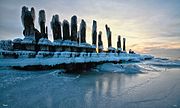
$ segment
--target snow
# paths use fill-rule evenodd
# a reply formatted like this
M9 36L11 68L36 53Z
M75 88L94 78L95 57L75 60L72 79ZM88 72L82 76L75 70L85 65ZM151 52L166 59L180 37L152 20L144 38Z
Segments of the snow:
M117 50L113 47L109 47L108 50Z
M88 43L80 43L79 45L80 47L89 48L93 48L95 47Z
M13 55L15 53L13 51L9 51L1 49L0 50L0 58L3 58L4 53L6 55Z
M95 48L97 47L88 43L79 43L79 45L76 41L66 40L57 40L55 41L51 44L58 46L73 46L78 47L91 48Z
M118 51L122 51L122 48L117 48Z
M34 51L14 51L15 54L18 55L18 58L28 58L28 57L36 54L36 52Z
M13 48L12 41L10 40L1 40L0 43L0 49L5 50L12 50Z
M38 43L38 44L43 45L52 45L52 42L46 38L41 38Z
M38 58L50 57L54 54L52 52L46 51L39 51L37 55L35 56Z
M96 48L96 45L93 45L90 47L95 48Z
M61 45L66 46L78 46L78 43L74 41L68 40L64 40L61 44Z
M123 64L119 65L119 64L106 63L98 66L97 65L97 69L101 71L102 72L113 72L126 73L130 73L128 74L132 73L130 74L134 73L137 73L141 72L141 67L137 65L133 64Z
M21 43L30 44L35 44L35 36L31 36L33 35L29 36L24 36L26 37L22 40L24 41L21 41Z
M17 38L13 40L13 43L21 43L21 41L24 41L20 38Z
M61 45L63 41L61 40L53 40L55 41L51 44L56 45L60 46Z
M74 41L66 40L57 40L53 42L53 45L60 46L78 46L78 43Z
M126 61L138 61L143 60L147 58L152 58L152 56L148 55L142 55L142 56L138 54L130 54L122 53L118 55L118 53L89 53L83 52L79 53L75 52L70 52L66 51L62 52L54 52L56 53L45 51L39 51L35 58L27 58L27 57L15 59L1 59L0 66L18 66L35 65L52 65L61 64L78 63L96 62L103 62L107 61L112 62L116 61L118 62L119 60ZM18 53L24 53L24 55L35 54L32 52L15 52ZM1 56L3 54L1 53L0 53ZM9 53L11 52L13 51L9 51ZM2 52L1 50L0 52Z

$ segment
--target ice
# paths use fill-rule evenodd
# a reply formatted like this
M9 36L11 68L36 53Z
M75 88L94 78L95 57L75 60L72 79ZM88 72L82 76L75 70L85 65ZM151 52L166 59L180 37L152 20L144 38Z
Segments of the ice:
M15 52L11 51L0 51L1 52L0 55L5 52L6 53L15 53L19 55L23 55L24 55L24 58L13 59L1 59L0 66L18 66L35 65L54 65L61 64L66 63L64 64L75 63L79 63L96 62L102 62L106 61L113 62L117 61L118 62L119 60L126 61L139 61L144 60L147 58L152 58L152 56L144 55L142 56L138 54L131 54L123 53L118 55L117 53L91 53L82 52L79 54L76 52L70 52L66 51L62 52L56 52L40 51L37 53L36 58L28 58L27 59L28 55L32 55L35 53L31 51L19 51Z
M8 105L7 104L3 104L3 107L8 107Z
M13 43L21 43L21 41L24 41L20 38L17 38L13 40Z
M95 46L93 46L88 43L79 43L79 46L82 47L86 47L87 49L87 47L91 48L95 48Z
M29 35L31 36L24 36L26 37L22 40L24 41L21 41L21 43L30 44L35 44L36 43L35 40L36 42L35 37L34 35Z
M38 43L38 44L43 45L52 45L52 42L46 38L41 38Z
M36 54L36 52L34 51L14 51L15 54L18 55L18 58L28 58L28 57Z
M164 59L159 58L155 58L154 60L153 58L153 62L151 61L148 62L149 64L155 66L165 68L179 68L180 66L180 60L172 60L166 59L162 58Z
M122 51L122 48L117 48L118 51Z
M60 40L54 40L53 45L60 45L58 46L62 45L62 42L64 41Z
M80 52L82 53L65 51L63 52L58 52L38 51L36 57L37 58L29 58L29 55L35 55L37 53L32 51L6 51L12 48L12 42L3 42L1 40L0 61L0 77L0 90L2 95L0 96L1 106L6 107L13 105L15 107L45 107L50 104L54 107L62 107L68 105L71 107L108 107L148 107L168 107L178 107L180 106L178 97L180 97L179 90L179 71L180 63L178 60L174 61L166 59L159 58L155 58L150 61L142 62L146 59L150 59L154 57L150 55L133 54L129 54L125 52L119 54L117 53L92 53ZM97 66L94 70L98 71L91 72L87 71L85 75L81 74L67 75L63 73L65 70L62 71L58 70L53 72L47 71L43 74L32 74L32 72L22 71L18 72L14 70L8 69L2 69L2 67L7 66L16 66L39 65L51 65L75 63L97 62L106 61L106 62L119 61L119 59L126 62L122 64L107 63ZM53 45L76 46L94 48L96 47L90 45L86 43L80 43L79 46L76 42L66 41L54 41ZM15 39L13 42L16 43L24 42L25 43L33 43L34 41L32 37L26 37L23 41L20 39ZM18 59L7 59L3 58L2 54L18 55ZM48 45L52 45L50 41L44 38L40 38L39 44ZM79 105L79 102L84 103ZM113 47L109 49L114 50ZM48 99L52 100L56 101L49 101ZM27 100L27 96L29 97Z
M13 49L12 42L11 40L1 40L0 43L0 50L12 50Z
M140 67L136 64L119 64L107 63L102 65L101 65L96 68L99 70L101 71L99 72L114 72L123 73L127 73L132 74L133 73L137 73L141 72L141 67Z
M72 44L72 41L68 40L64 40L62 43L63 46L72 46L73 42Z
M109 47L108 50L117 50L113 47Z
M93 48L96 48L96 46L94 45L90 46Z
M180 89L179 82L180 84L179 74L180 68L173 68L167 69L158 66L150 65L154 62L162 64L164 62L168 63L173 61L165 60L156 59L156 58L151 60L138 62L117 64L110 63L106 63L98 66L94 69L88 70L85 73L69 74L64 73L65 70L61 70L57 69L53 70L37 71L30 71L16 70L9 68L0 68L0 88L1 94L0 99L1 103L1 107L5 107L6 105L16 107L38 107L43 108L48 106L51 107L69 107L82 108L87 107L100 108L111 107L120 108L118 107L127 108L135 108L133 107L142 108L166 108L179 107L180 105L179 101L180 93L179 94ZM123 55L127 57L126 53Z

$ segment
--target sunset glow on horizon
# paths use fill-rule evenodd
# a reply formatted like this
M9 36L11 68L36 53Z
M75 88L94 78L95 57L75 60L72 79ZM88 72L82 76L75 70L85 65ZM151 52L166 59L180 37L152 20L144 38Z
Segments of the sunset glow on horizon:
M44 9L46 13L46 24L48 27L49 37L52 42L53 40L52 32L50 28L50 23L51 19L54 14L58 14L61 22L66 19L70 22L70 17L77 14L78 20L78 28L80 23L81 19L85 19L87 26L87 33L86 38L88 43L92 44L92 21L95 20L97 21L97 32L102 31L102 37L104 48L107 48L107 41L105 28L105 24L108 24L112 32L112 46L116 48L117 40L117 36L120 35L123 37L127 38L127 50L131 49L136 52L143 53L149 53L153 50L176 50L180 51L180 18L180 14L178 10L180 10L180 0L110 0L99 0L101 1L93 0L62 0L60 1L56 0L52 1L46 0L41 1L35 0L34 1L22 0L18 1L2 0L0 2L0 14L1 12L0 21L0 39L14 39L18 37L24 38L23 33L22 35L23 28L20 17L21 17L21 9L25 4L29 9L34 6L36 14L35 26L39 31L38 17L38 13L40 9Z

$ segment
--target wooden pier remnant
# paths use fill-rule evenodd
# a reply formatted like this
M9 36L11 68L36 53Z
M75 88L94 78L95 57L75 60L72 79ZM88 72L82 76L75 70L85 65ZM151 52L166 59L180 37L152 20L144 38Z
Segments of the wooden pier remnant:
M75 15L71 17L71 41L73 41L77 42L77 16Z

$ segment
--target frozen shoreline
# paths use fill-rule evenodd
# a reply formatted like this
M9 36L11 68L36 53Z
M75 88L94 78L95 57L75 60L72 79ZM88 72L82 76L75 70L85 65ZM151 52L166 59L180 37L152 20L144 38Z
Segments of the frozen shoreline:
M68 64L75 63L73 64L80 63L89 63L108 62L112 62L129 61L139 61L147 59L151 59L154 57L150 55L130 54L124 53L117 54L119 53L89 53L81 52L79 56L77 57L75 52L57 52L51 57L44 57L41 55L48 53L46 52L40 52L42 53L38 53L38 55L34 58L29 58L25 57L14 59L16 58L1 58L0 66L2 67L3 66L25 66L32 65L30 66L42 65L42 66L46 65L50 66L62 64Z
M130 63L116 64L110 63L104 64L80 74L65 74L67 73L57 74L62 70L49 70L34 72L36 71L29 71L0 68L0 90L2 94L0 98L0 106L17 107L37 107L41 108L48 107L55 107L68 108L66 107L83 108L85 107L90 108L103 108L107 107L118 108L120 107L125 108L137 108L141 107L150 108L154 107L161 108L179 108L180 94L179 92L180 88L180 77L179 79L180 71L180 61L174 61L158 59L152 59L152 60Z

